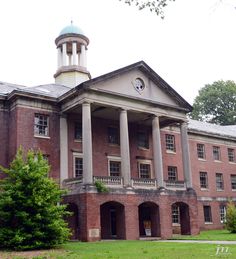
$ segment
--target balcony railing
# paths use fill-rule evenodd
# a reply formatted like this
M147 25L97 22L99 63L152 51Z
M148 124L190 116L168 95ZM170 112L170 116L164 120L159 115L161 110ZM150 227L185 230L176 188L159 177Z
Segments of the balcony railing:
M167 181L169 180L165 181L165 187L168 189L186 189L186 185L184 181Z
M143 178L133 178L132 177L131 182L132 187L139 187L144 188L142 187L147 188L157 188L157 181L155 179Z
M93 178L95 183L95 181L100 181L106 185L109 186L123 186L123 179L122 177L108 176L94 176Z

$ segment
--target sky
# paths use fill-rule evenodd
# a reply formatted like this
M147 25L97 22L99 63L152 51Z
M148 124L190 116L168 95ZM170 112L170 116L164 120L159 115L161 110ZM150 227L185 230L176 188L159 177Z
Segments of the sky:
M146 10L140 11L135 7L131 7L118 0L6 0L2 0L0 4L1 13L0 18L0 81L28 86L33 86L50 83L54 83L54 74L57 68L57 53L54 41L64 27L69 25L71 21L83 30L90 41L87 54L87 67L93 78L131 64L141 60L145 61L150 67L191 104L198 93L199 89L218 80L236 80L236 0L178 0L170 3L165 11L165 20Z

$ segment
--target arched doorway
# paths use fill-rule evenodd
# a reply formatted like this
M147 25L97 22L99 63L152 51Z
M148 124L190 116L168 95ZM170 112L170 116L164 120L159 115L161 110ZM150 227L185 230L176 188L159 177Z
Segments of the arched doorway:
M159 237L160 235L160 226L159 207L155 203L151 202L145 202L141 204L140 204L138 208L139 212L139 228L140 236L145 237Z
M125 239L125 220L124 205L118 202L112 201L104 203L100 206L100 210L101 228L101 238L104 239Z
M190 235L191 233L190 224L189 207L186 203L182 202L177 202L173 204L172 205L172 228L173 234Z
M69 203L67 207L67 209L70 213L71 211L71 215L66 218L66 219L68 223L68 225L71 230L72 236L71 234L71 239L73 240L77 240L78 238L78 207L77 205L73 203Z

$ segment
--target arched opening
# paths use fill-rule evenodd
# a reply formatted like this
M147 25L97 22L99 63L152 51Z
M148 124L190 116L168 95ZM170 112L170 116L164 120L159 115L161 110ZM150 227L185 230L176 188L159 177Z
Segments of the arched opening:
M105 203L100 206L101 229L101 238L104 239L125 239L125 218L124 207L125 206L120 203L114 201L110 201Z
M159 207L155 203L151 202L145 202L141 204L140 204L138 208L139 212L139 228L140 236L143 237L159 237L160 235L160 226Z
M173 204L172 205L172 228L173 234L189 235L191 234L190 225L189 206L185 203L181 202L177 202Z
M69 203L67 207L67 209L70 213L71 211L71 215L69 215L66 219L68 223L68 225L71 230L72 236L71 234L71 239L73 240L77 240L78 238L78 207L77 205L73 203Z

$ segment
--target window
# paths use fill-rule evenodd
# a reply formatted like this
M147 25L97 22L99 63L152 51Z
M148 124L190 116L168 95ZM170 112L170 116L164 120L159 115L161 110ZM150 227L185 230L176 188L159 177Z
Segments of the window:
M220 221L221 223L225 223L226 221L226 206L224 205L220 205Z
M49 136L49 117L46 115L39 114L35 114L34 123L34 135L43 136Z
M117 161L109 161L109 164L110 176L120 177L121 175L121 162Z
M231 175L231 186L232 190L236 190L236 175Z
M197 144L197 152L198 158L203 159L205 159L205 148L204 144Z
M147 132L139 131L137 135L137 137L138 147L145 148L145 149L149 149L149 137Z
M151 178L151 171L150 164L146 163L139 163L139 177L142 178Z
M166 150L172 151L174 152L176 151L175 146L175 136L173 135L167 134L165 135L166 145Z
M204 219L205 223L211 223L212 222L211 207L209 206L203 206L204 212Z
M228 148L228 161L230 162L234 162L235 160L235 158L234 149Z
M119 131L117 127L108 127L108 143L112 144L119 145Z
M74 172L75 177L81 177L83 174L83 159L80 157L75 157Z
M171 181L177 181L177 177L178 179L177 174L177 167L172 166L168 166L168 180Z
M216 189L219 191L224 189L223 178L223 174L219 173L216 173Z
M208 187L208 181L207 172L200 172L200 188L205 189L209 188Z
M74 136L75 140L77 140L81 141L82 139L82 124L79 122L75 122L74 127Z
M180 219L179 206L178 207L175 203L173 206L172 204L172 224L178 224L180 223Z
M213 159L216 160L220 160L220 147L216 146L213 146Z

